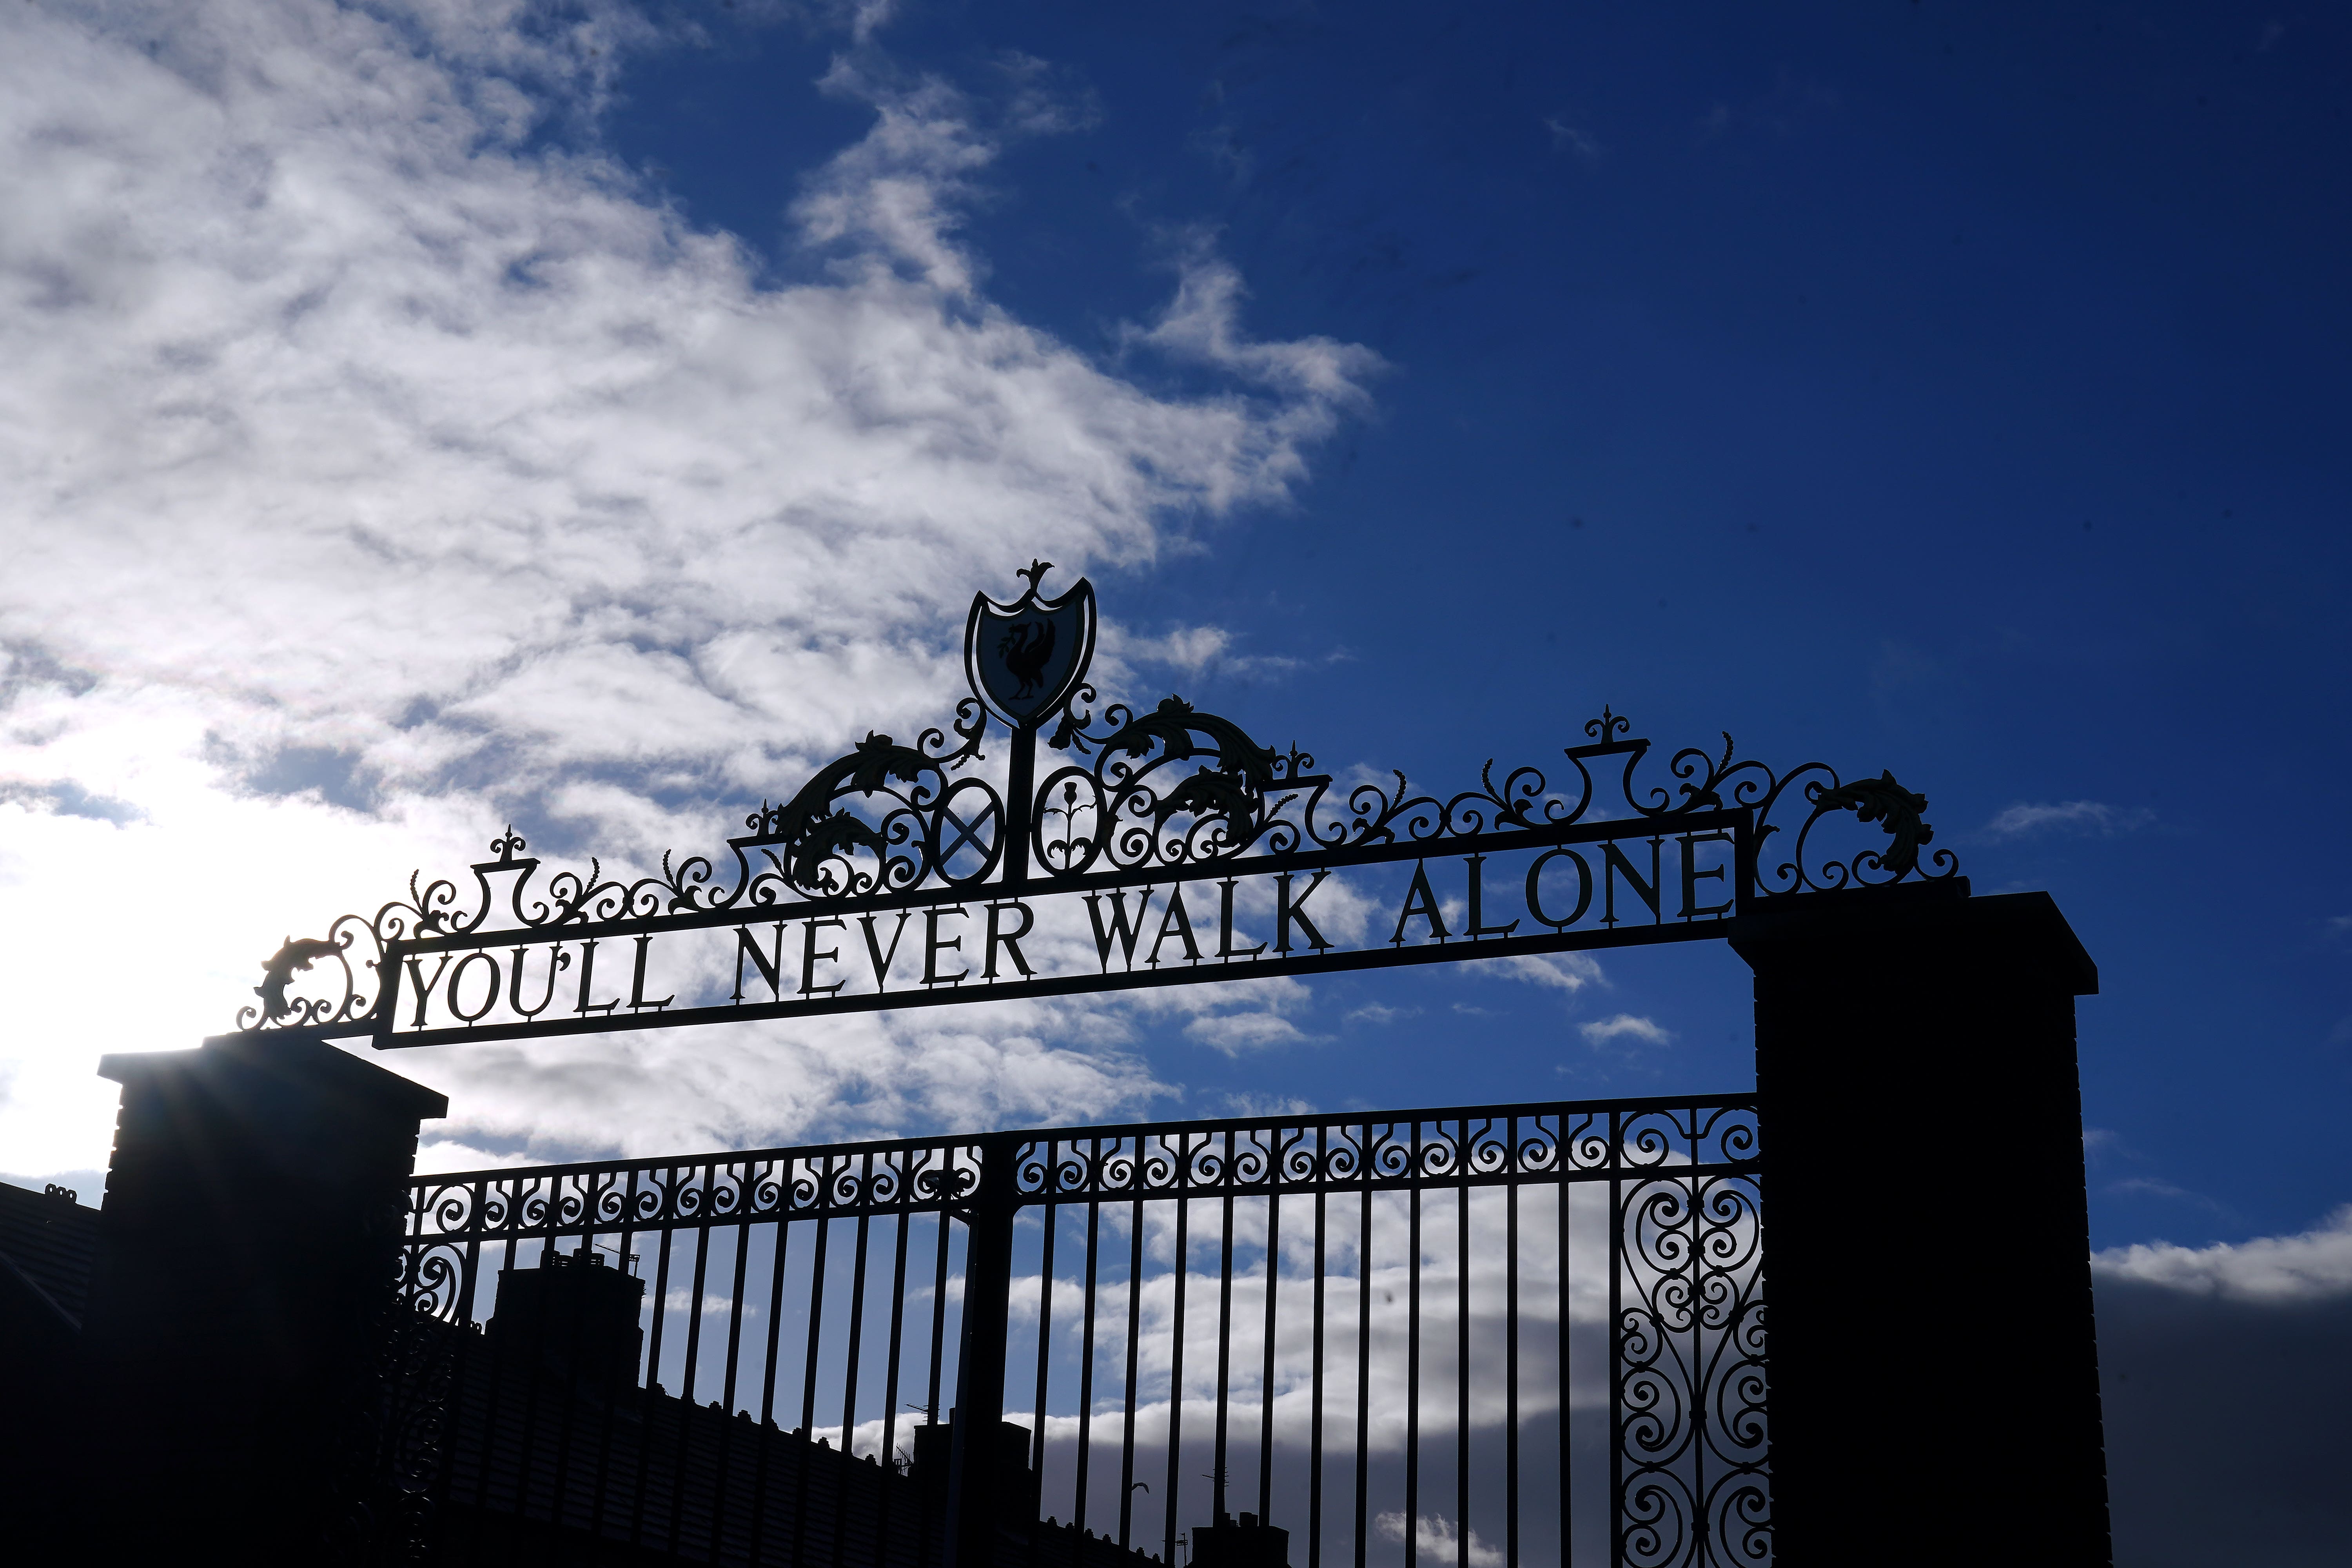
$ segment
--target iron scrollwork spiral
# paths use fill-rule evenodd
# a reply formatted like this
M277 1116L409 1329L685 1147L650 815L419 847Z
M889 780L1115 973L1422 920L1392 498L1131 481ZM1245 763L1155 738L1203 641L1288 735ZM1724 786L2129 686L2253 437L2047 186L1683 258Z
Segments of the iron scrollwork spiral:
M1618 1416L1614 1464L1621 1562L1641 1568L1696 1568L1769 1563L1772 1554L1765 1317L1758 1181L1753 1173L1668 1162L1655 1173L1625 1184L1612 1241L1622 1301L1614 1325ZM1650 1146L1690 1148L1706 1140L1685 1126L1681 1139L1651 1132Z

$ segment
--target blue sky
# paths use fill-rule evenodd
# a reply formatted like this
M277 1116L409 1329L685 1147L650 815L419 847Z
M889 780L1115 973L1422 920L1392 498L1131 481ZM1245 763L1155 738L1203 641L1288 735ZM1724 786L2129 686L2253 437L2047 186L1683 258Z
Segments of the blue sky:
M2336 1121L2352 1062L2352 893L2305 826L2343 777L2347 195L2340 29L2247 11L1825 6L1759 17L1739 7L1327 12L1306 6L1170 8L1154 16L1027 5L906 8L879 35L894 71L957 81L987 115L1051 92L1063 124L1008 141L961 222L994 301L1112 363L1188 253L1212 246L1245 284L1251 331L1363 344L1389 367L1286 506L1198 527L1195 550L1103 584L1109 612L1139 626L1223 626L1234 653L1182 681L1187 695L1324 752L1462 778L1488 754L1540 759L1604 700L1664 742L1733 733L1753 755L1898 770L1983 890L2049 889L2102 963L2106 993L2083 1008L2087 1116L2103 1131L2093 1221L2099 1241L2208 1240L2307 1225L2347 1185ZM803 90L840 49L824 30L722 26L625 74L604 134L694 221L740 234L785 278L820 264L783 231L809 153L857 134L865 105ZM1524 1093L1550 1067L1580 1089L1696 1089L1747 1080L1742 969L1727 954L1700 951L1614 961L1609 1003L1672 1027L1679 1047L1626 1061L1565 1047L1555 1008L1456 973L1360 982L1365 997L1421 1009L1409 1039L1340 1038L1348 1078L1395 1099ZM1331 1049L1181 1067L1184 1079L1314 1098L1332 1070Z
M224 1026L278 942L470 858L510 819L548 853L646 865L667 846L706 847L861 734L947 717L963 603L1037 553L1093 576L1105 605L1105 678L1131 697L1178 690L1274 743L1457 788L1489 757L1545 764L1605 701L1654 740L1900 777L1980 891L2049 889L2102 967L2081 1016L2093 1233L2111 1288L2333 1312L2352 1289L2352 887L2330 829L2347 779L2347 37L2340 18L2232 7L1742 7L417 6L210 0L25 8L0 26L5 584L0 584L0 930L26 1013L0 1067L0 1167L29 1181L102 1167L110 1117L98 1053L184 1045ZM399 1058L456 1102L436 1161L660 1152L943 1125L1743 1089L1751 1084L1746 971L1727 950L1618 953L1545 985L1456 966L1162 1005L1029 1009ZM136 954L79 934L138 908Z

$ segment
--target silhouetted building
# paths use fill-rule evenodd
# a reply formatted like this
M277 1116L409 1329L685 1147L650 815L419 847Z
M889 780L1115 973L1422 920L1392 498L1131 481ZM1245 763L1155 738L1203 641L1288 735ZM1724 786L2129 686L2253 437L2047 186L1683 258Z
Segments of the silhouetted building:
M1287 1568L1288 1531L1262 1523L1256 1514L1243 1511L1237 1524L1230 1514L1219 1514L1216 1524L1197 1526L1191 1531L1191 1568Z
M54 1493L59 1482L58 1461L77 1439L72 1422L77 1402L73 1381L97 1235L97 1210L81 1206L73 1192L52 1185L42 1194L0 1183L0 1517L9 1518L12 1544L32 1552L20 1533L30 1510L13 1505Z
M585 1245L573 1254L551 1251L539 1268L509 1271L502 1279L495 1314L485 1328L490 1344L510 1357L535 1358L545 1370L600 1389L633 1383L642 1355L644 1334L639 1323L646 1282L621 1268L605 1267L601 1254Z
M76 1331L82 1318L97 1243L98 1210L81 1205L76 1192L52 1184L40 1194L11 1184L0 1184L0 1309L14 1338L21 1314L47 1314Z
M678 1561L844 1564L862 1568L919 1568L939 1559L952 1425L923 1423L911 1427L913 1464L904 1470L711 1404L699 1405L636 1382L645 1281L589 1254L551 1253L543 1265L501 1275L497 1312L480 1331L420 1318L410 1325L383 1468L442 1496L436 1512L415 1519L448 1563L648 1563ZM1038 1476L1029 1466L1029 1430L1006 1422L998 1428L998 1563L1008 1568L1140 1568L1158 1560L1072 1528L1037 1521ZM399 1447L403 1434L439 1433L442 1443ZM397 1512L398 1498L385 1498L379 1513Z

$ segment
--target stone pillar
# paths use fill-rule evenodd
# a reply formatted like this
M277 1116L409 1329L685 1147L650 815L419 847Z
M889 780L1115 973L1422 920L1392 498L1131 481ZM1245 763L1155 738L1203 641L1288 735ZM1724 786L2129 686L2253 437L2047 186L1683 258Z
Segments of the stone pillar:
M1776 1555L1809 1568L2005 1564L2102 1568L2111 1561L2090 1274L2074 997L2096 993L2096 969L2048 895L2034 893L1969 899L1963 883L1805 896L1797 909L1755 920L1732 945L1754 969L1768 1290Z
M200 1557L267 1564L333 1562L363 1464L378 1332L397 1285L397 1250L420 1120L446 1115L445 1097L328 1045L290 1034L226 1037L194 1051L106 1056L99 1071L123 1087L83 1338L91 1394L94 1524L117 1537L112 1560L166 1563Z

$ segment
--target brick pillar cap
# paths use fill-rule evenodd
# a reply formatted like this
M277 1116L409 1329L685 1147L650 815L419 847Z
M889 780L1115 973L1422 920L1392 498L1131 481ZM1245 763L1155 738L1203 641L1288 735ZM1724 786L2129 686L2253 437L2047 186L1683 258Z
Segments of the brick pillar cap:
M125 1086L178 1074L230 1066L311 1074L341 1090L381 1104L388 1110L426 1120L446 1117L447 1097L341 1049L295 1034L258 1031L212 1037L197 1049L106 1055L100 1059L97 1075Z
M1969 898L1963 884L1956 888L1910 885L1795 896L1784 907L1743 919L1729 945L1753 966L1765 957L1783 957L1799 943L1843 963L1855 961L1856 951L1876 945L1958 939L1977 943L1997 942L2027 951L2074 995L2095 995L2099 985L2097 966L2050 895L2041 890Z

